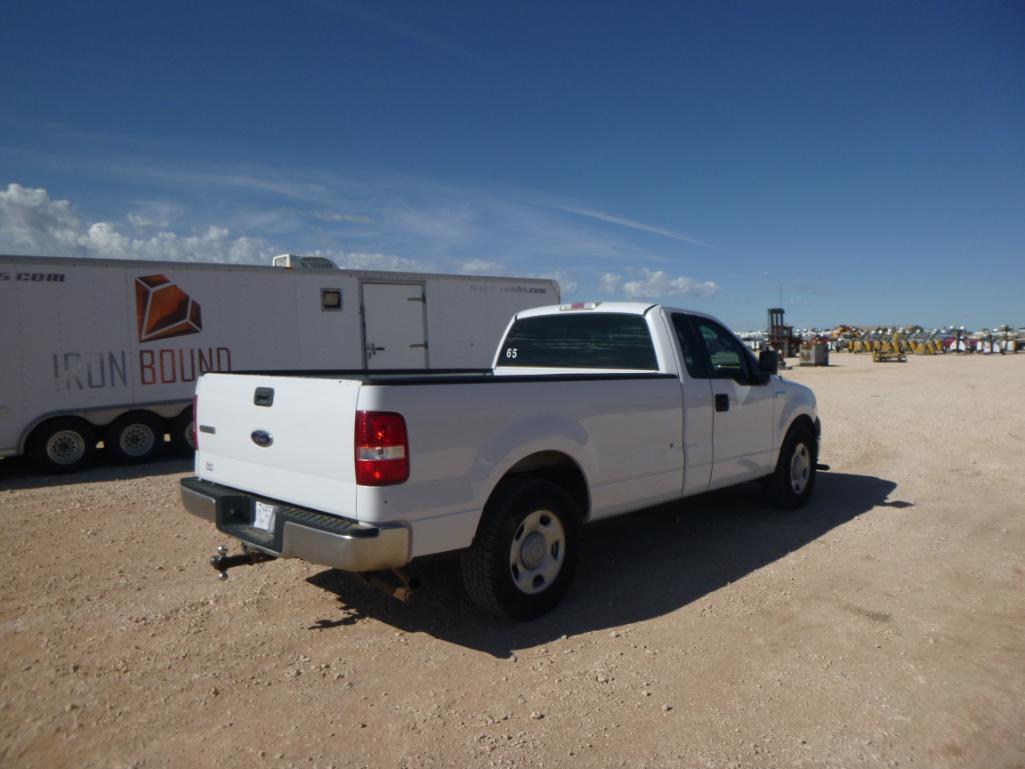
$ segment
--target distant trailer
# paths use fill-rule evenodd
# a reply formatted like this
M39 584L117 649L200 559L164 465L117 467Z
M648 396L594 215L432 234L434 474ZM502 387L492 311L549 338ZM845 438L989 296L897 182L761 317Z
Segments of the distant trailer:
M274 258L278 267L0 255L0 458L25 454L50 471L67 472L88 465L99 441L121 462L132 463L151 459L168 437L183 450L194 445L190 404L198 376L206 371L353 369L487 368L510 317L520 310L560 302L558 283L540 279L340 270L326 260L288 255Z

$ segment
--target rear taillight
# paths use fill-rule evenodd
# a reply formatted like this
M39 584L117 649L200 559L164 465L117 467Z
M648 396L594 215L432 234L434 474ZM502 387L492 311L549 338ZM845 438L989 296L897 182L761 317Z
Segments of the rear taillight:
M358 411L356 415L355 432L355 473L357 485L378 486L402 483L408 479L409 474L408 441L405 420L400 414L391 412Z
M199 439L199 432L197 428L198 422L197 414L198 408L198 396L194 395L192 401L192 410L191 414L192 422L193 444L193 450L198 451L199 447L198 443Z

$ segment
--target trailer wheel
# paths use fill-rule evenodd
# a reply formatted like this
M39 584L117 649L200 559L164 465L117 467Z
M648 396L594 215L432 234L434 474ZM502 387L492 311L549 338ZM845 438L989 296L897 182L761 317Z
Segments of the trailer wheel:
M795 425L788 433L782 446L775 471L764 479L763 486L770 503L775 507L786 510L797 509L804 506L810 498L816 479L817 448L815 439L811 431L803 425Z
M88 465L92 458L96 447L96 437L93 428L86 420L75 417L62 417L50 420L37 427L29 437L26 448L26 452L31 460L44 471L59 473L67 473L74 472Z
M130 464L145 462L155 455L163 443L164 431L162 422L149 412L137 411L125 414L114 421L105 431L105 444L117 460L123 463Z
M463 552L461 561L464 583L470 596L478 606L489 613L519 620L533 619L553 609L568 589L577 559L578 516L571 498L556 484L544 480L527 479L503 481L485 508L472 546Z
M173 446L176 452L183 454L190 455L195 451L196 446L192 407L189 407L170 422L170 430Z

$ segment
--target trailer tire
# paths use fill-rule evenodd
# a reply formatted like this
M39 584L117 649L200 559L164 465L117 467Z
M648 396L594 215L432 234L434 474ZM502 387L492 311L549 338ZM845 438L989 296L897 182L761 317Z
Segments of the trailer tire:
M792 510L803 507L810 498L815 484L817 456L817 444L812 432L806 425L796 424L789 430L781 448L775 471L764 479L763 488L771 505L779 509Z
M92 427L86 420L76 417L59 417L45 422L38 426L29 437L26 447L26 452L32 462L42 470L54 473L69 473L77 471L88 465L91 461L96 449L96 436Z
M473 544L460 555L465 588L475 604L488 613L522 621L535 618L553 609L568 589L577 561L579 517L572 499L562 488L552 482L536 479L513 479L502 482L486 505Z
M115 420L105 431L105 445L119 463L126 464L135 464L145 462L153 458L162 446L164 438L164 426L161 420L149 412L143 411L133 411L125 414Z
M178 453L191 456L194 452L196 447L192 406L170 421L170 433L174 450Z

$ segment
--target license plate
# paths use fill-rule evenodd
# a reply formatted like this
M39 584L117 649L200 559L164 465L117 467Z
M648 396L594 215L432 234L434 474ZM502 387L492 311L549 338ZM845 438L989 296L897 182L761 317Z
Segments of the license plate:
M277 512L282 508L278 505L270 504L255 500L254 503L254 517L253 526L266 531L270 531L274 528L274 524Z

